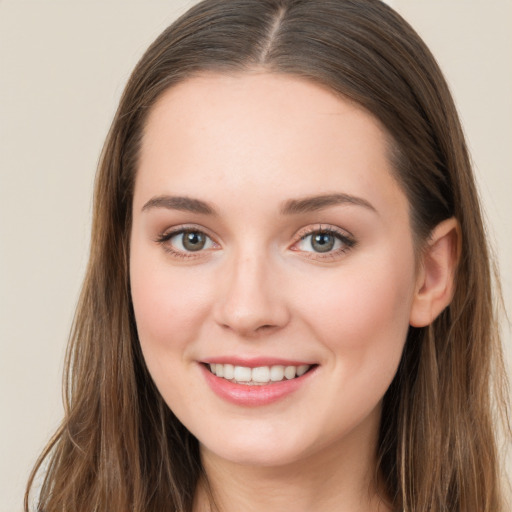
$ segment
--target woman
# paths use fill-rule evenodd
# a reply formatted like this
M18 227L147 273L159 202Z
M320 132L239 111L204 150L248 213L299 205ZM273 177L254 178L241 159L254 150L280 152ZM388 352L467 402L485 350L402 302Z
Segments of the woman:
M291 504L295 510L435 511L504 511L491 404L505 408L503 371L491 290L491 273L479 206L462 131L448 88L432 56L413 30L386 5L374 0L206 0L190 10L159 37L142 58L128 82L104 149L97 179L90 261L70 345L67 369L68 389L65 421L39 461L49 459L39 510L181 510L281 510Z

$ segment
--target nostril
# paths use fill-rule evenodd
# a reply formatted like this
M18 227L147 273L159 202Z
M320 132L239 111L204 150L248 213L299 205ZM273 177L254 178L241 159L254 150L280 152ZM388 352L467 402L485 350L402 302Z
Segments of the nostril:
M256 329L257 332L263 332L271 330L276 328L276 326L274 325L266 324L261 326Z

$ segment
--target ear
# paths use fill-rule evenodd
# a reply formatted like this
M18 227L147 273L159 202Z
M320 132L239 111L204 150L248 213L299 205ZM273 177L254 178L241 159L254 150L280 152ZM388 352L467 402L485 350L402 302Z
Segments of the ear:
M416 283L416 287L411 310L409 324L414 327L423 327L432 323L435 319L451 302L454 290L455 273L460 254L461 240L460 226L455 218L450 218L440 223L434 228L421 257Z

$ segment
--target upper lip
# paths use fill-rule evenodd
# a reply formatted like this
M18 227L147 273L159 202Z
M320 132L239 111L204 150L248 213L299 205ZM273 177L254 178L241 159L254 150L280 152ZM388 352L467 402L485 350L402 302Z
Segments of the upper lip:
M234 366L239 366L253 368L267 366L275 366L279 365L286 366L292 366L311 365L316 364L308 361L293 359L289 359L270 357L251 357L229 356L221 356L217 357L213 357L202 360L201 362L208 364L230 364Z

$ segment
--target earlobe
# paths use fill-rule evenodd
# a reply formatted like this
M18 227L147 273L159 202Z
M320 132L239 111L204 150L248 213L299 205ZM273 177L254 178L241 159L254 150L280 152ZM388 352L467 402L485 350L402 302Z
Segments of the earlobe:
M453 217L442 222L435 227L422 254L410 316L410 325L414 327L424 327L432 323L435 319L450 303L453 295L455 283L455 275L460 253L461 241L461 233L458 221Z

